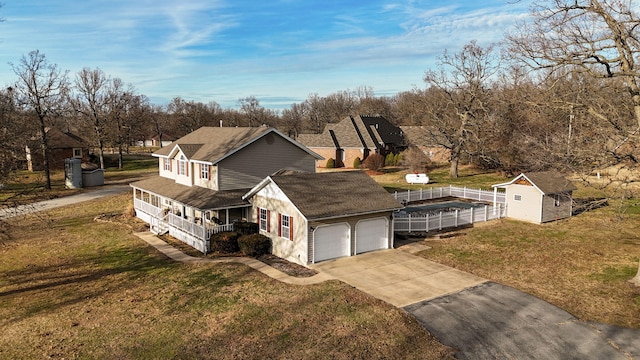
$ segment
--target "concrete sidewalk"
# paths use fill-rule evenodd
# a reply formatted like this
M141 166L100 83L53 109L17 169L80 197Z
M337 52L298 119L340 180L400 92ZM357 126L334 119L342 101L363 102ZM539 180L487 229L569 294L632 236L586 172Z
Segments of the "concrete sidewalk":
M356 256L326 261L310 266L320 272L328 274L357 288L362 291L387 302L397 307L402 307L419 302L458 292L462 290L485 282L486 279L443 265L428 260L396 249L390 249L360 254Z

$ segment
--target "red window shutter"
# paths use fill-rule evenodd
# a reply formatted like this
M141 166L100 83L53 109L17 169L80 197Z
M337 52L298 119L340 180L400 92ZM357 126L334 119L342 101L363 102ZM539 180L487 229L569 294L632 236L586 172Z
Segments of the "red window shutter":
M256 222L259 226L260 224L260 217L261 209L262 208L258 207L256 209Z
M279 213L278 216L278 236L282 236L282 214Z
M293 217L291 216L289 216L289 238L292 242L293 240Z
M168 159L169 163L169 171L172 171L172 165L173 159Z
M212 165L208 165L208 180L211 180L211 169Z
M189 176L189 162L187 161L185 161L185 166L186 176Z
M267 232L270 232L270 210L267 210Z

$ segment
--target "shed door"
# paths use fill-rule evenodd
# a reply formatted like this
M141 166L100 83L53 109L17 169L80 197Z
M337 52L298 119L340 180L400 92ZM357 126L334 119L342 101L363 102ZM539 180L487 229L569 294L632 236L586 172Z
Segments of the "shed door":
M326 225L320 226L314 230L313 237L313 248L314 262L316 262L350 255L350 226L346 223L337 223L339 224Z
M389 238L388 220L385 216L380 218L368 219L359 221L356 225L355 238L356 236L356 254L376 250L388 248Z

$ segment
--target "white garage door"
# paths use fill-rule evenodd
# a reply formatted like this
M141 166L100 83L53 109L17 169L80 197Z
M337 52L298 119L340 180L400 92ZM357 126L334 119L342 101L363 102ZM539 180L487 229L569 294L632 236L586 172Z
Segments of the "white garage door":
M388 228L388 218L375 218L373 219L361 220L356 225L356 229L355 233L356 239L356 254L376 250L388 248L389 233Z
M320 226L314 230L314 244L313 246L314 262L336 258L350 255L350 226L346 223L337 223L339 224L326 225Z

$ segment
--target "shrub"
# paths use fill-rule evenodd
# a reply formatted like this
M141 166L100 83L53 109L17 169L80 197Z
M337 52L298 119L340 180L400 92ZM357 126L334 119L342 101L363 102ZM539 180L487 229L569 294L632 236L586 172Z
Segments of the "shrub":
M394 165L397 166L402 164L403 162L403 157L401 153L397 153L394 157Z
M384 162L385 158L382 155L378 154L371 154L365 159L363 163L368 169L376 171L380 169L384 166Z
M248 256L258 256L271 253L271 239L265 235L259 234L252 234L250 235L245 235L238 238L238 244L241 252Z
M326 168L335 168L335 160L333 158L329 158L327 161L326 166Z
M222 233L213 234L210 238L210 242L211 252L234 253L240 251L238 240L240 235L236 232L220 232Z
M393 153L390 153L386 155L385 159L384 166L394 166L394 157Z
M234 223L234 231L238 233L240 235L247 235L259 233L259 227L257 223L249 222L241 221L243 222L238 222Z
M353 168L357 169L360 168L360 167L362 163L361 164L361 159L358 157L357 156L354 160L353 164Z

